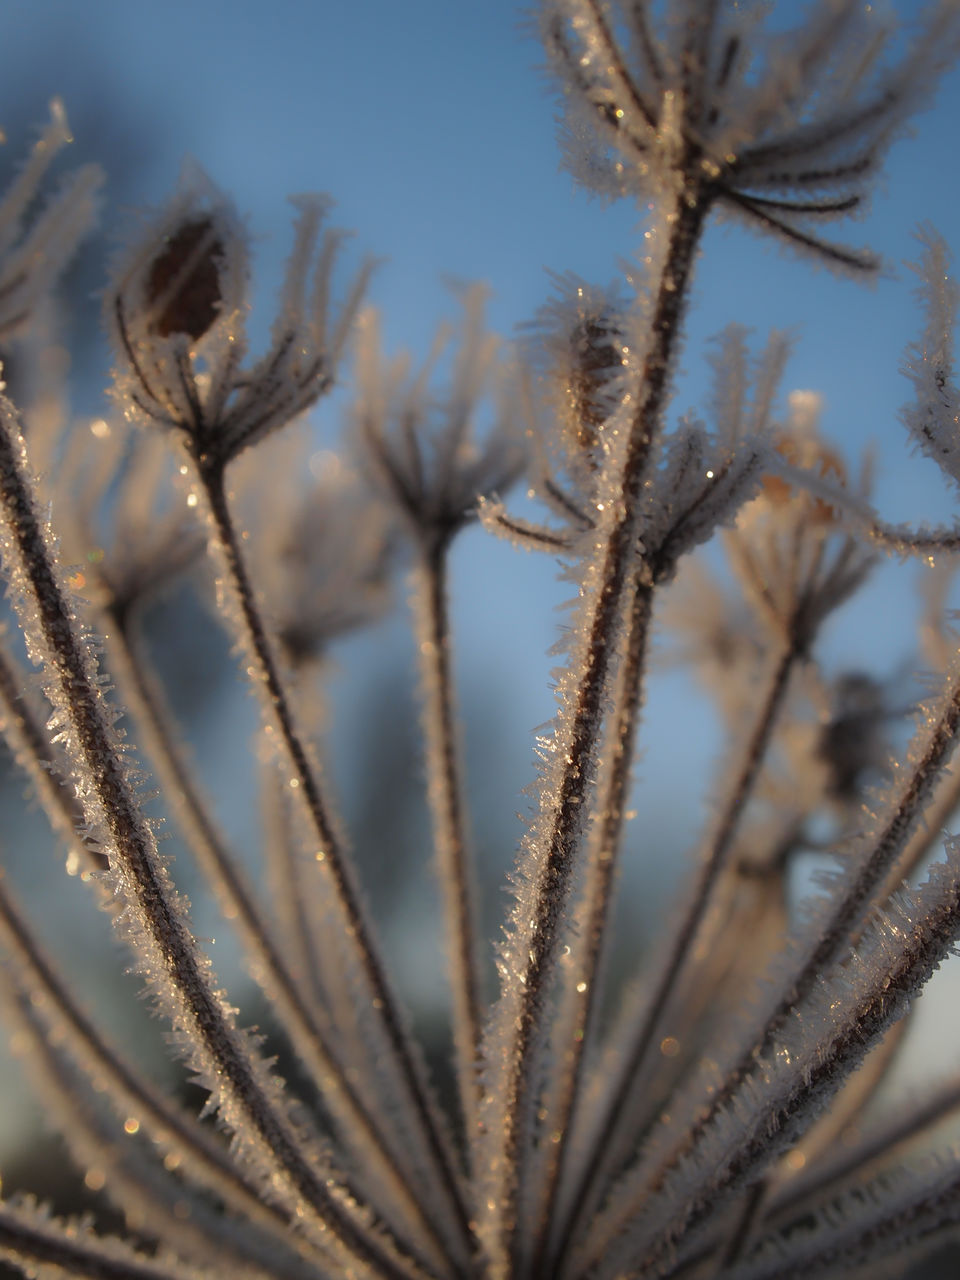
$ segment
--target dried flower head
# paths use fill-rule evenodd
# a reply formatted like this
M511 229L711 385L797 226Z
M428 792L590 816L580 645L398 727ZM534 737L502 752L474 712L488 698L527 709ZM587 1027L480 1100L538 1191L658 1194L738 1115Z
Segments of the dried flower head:
M129 414L177 433L192 455L222 468L232 457L297 416L328 390L367 282L369 263L360 270L334 323L330 322L331 276L342 234L328 231L317 246L326 199L306 195L293 200L299 212L294 243L270 350L248 366L246 332L247 250L245 233L231 205L203 175L188 171L174 200L147 226L132 250L118 262L114 283L105 298L105 318L119 356L115 393Z
M485 287L476 284L463 293L463 330L454 358L449 388L437 394L429 386L432 371L452 339L446 328L438 333L431 357L417 374L411 377L408 358L402 355L387 363L381 355L375 312L364 313L360 328L357 363L359 394L353 411L363 444L367 470L419 539L444 543L475 515L480 497L508 487L518 476L525 462L510 404L504 393L508 368L499 355L499 340L484 329ZM479 420L489 398L494 401L494 422L486 431Z
M579 181L606 194L647 199L667 171L681 170L690 199L712 203L840 267L863 269L877 265L873 255L824 240L818 228L861 207L889 144L909 116L927 103L939 77L954 57L960 37L960 15L949 0L928 6L913 40L901 57L885 66L881 60L896 26L886 11L854 0L818 0L795 30L773 35L762 32L765 10L761 6L720 4L718 0L683 0L662 17L649 0L544 0L541 9L542 36L565 89L567 161Z

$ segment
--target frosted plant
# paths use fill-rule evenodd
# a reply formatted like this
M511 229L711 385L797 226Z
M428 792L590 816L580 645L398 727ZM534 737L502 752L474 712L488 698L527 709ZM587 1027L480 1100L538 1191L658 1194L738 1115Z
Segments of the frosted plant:
M910 710L869 674L823 669L821 629L866 581L885 546L926 560L960 550L959 528L916 530L884 521L839 451L820 437L814 393L781 394L789 344L777 333L755 354L736 324L717 338L707 419L669 416L676 355L702 230L713 211L732 213L829 266L868 276L877 261L820 233L863 203L888 145L960 49L960 6L940 0L902 40L887 17L850 0L820 0L797 31L767 35L760 5L541 0L540 30L565 92L567 160L590 187L643 202L647 226L638 258L608 290L562 275L527 340L509 355L484 326L482 288L462 291L462 325L442 329L424 366L382 356L363 265L336 303L340 232L321 232L326 200L299 196L292 256L266 354L247 351L247 236L227 198L189 171L170 205L141 225L105 292L116 411L61 439L52 416L22 429L14 405L0 400L0 551L35 680L8 645L0 654L0 712L11 749L139 973L179 1066L208 1096L201 1119L144 1078L89 1014L1 877L2 1002L45 1108L127 1225L121 1237L95 1219L63 1220L22 1195L0 1203L0 1256L28 1275L110 1277L380 1277L392 1280L630 1280L656 1276L781 1280L798 1275L904 1273L913 1255L960 1232L960 1164L933 1129L960 1109L958 1076L913 1110L874 1119L845 1144L889 1069L911 1002L960 937L960 852L953 837L921 883L908 887L960 800L950 761L960 733L960 657L937 591L928 591L921 636L938 669L921 704ZM449 965L453 1105L442 1105L379 939L319 752L328 644L388 607L392 571L412 564L426 782ZM530 823L511 880L513 904L496 950L499 995L485 989L448 598L454 537L476 517L491 531L560 559L573 590L554 721L540 733ZM625 984L611 972L612 907L656 622L719 690L726 744L707 822L662 945ZM264 888L241 867L191 765L143 641L149 598L205 557L261 715ZM90 220L96 173L82 170L37 217L32 200L67 126L55 106L53 123L0 207L0 338L38 345L52 281ZM163 802L236 934L302 1087L291 1089L220 986L165 857L119 706ZM924 228L919 273L927 327L905 361L915 400L902 415L910 437L956 482L960 473L951 333L958 299L944 243ZM331 388L354 341L357 373L343 458L321 453L309 482L295 423ZM817 891L799 904L789 876L796 856L817 849L831 857ZM524 472L545 519L515 513L505 490ZM899 722L914 714L909 743L889 761Z

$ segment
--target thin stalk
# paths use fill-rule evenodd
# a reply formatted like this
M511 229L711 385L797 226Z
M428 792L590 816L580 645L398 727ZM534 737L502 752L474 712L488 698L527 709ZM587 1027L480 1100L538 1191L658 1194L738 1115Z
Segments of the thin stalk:
M952 685L944 699L940 713L933 725L921 731L921 750L915 765L896 792L884 815L882 829L837 900L837 906L759 1034L711 1098L706 1114L692 1127L682 1145L685 1150L694 1144L704 1126L724 1107L743 1081L755 1071L757 1059L769 1049L792 1012L816 986L821 975L841 959L862 917L871 902L876 885L881 884L920 821L920 814L935 788L936 780L956 747L960 729L960 678L955 671ZM672 1154L670 1164L680 1155L680 1146Z
M555 1276L557 1263L567 1244L566 1227L555 1249L550 1247L557 1216L557 1201L568 1158L574 1119L581 1095L584 1058L596 1035L602 966L609 939L608 921L611 893L621 842L625 809L630 783L652 611L654 588L639 584L635 590L626 642L615 722L610 730L614 744L612 762L595 805L599 820L591 832L587 899L578 913L576 965L571 967L558 1046L559 1063L548 1124L551 1136L546 1148L543 1201L539 1241L534 1256L533 1275ZM572 1223L575 1212L569 1203L559 1220Z
M329 1258L290 1231L292 1224L279 1213L266 1232L254 1214L238 1220L199 1196L186 1219L176 1213L184 1188L169 1175L150 1136L130 1137L130 1128L140 1125L139 1115L123 1114L110 1097L116 1114L104 1115L101 1096L83 1079L66 1046L54 1044L45 1015L22 991L0 990L5 1020L25 1047L24 1064L47 1121L55 1131L62 1133L74 1165L81 1170L95 1170L104 1178L103 1193L114 1208L121 1210L129 1229L164 1242L184 1258L220 1270L229 1265L231 1275L251 1280L308 1280L329 1265ZM252 1206L257 1203L255 1191L248 1192Z
M304 742L299 733L262 620L227 500L222 462L205 456L195 461L214 536L213 543L240 615L237 624L248 652L250 677L261 696L262 705L297 784L296 790L315 836L342 917L344 934L352 943L398 1073L419 1123L436 1174L434 1184L451 1213L460 1241L469 1249L472 1236L469 1213L464 1201L459 1170L438 1113L429 1093L372 933L355 880L321 790L317 769L311 764Z
M288 1241L292 1214L262 1199L257 1179L246 1180L231 1160L227 1148L216 1135L165 1098L109 1044L87 1018L45 958L0 879L0 939L7 954L15 958L16 983L39 1010L49 1031L44 1042L55 1042L87 1079L106 1087L102 1090L118 1114L136 1117L142 1129L159 1148L175 1156L184 1176L216 1194L229 1210L271 1232L283 1244Z
M795 1147L795 1153L802 1155L805 1161L814 1163L820 1154L834 1148L842 1132L850 1126L869 1104L892 1067L910 1024L909 1014L894 1025L840 1092L828 1110ZM782 1162L746 1193L746 1204L738 1229L727 1243L722 1259L722 1266L730 1267L746 1254L756 1237L756 1229L766 1216L768 1205L779 1182L789 1177Z
M295 1212L304 1212L304 1227L334 1240L345 1255L386 1277L409 1277L413 1271L385 1239L356 1218L351 1193L339 1176L308 1158L291 1123L267 1090L266 1078L246 1039L240 1035L196 948L165 869L158 856L153 832L142 814L120 758L112 719L88 645L81 636L54 564L53 544L42 522L28 481L25 448L11 405L4 403L0 420L0 502L2 506L4 567L13 587L21 623L35 655L44 655L48 694L69 731L66 737L89 823L102 834L116 880L143 932L144 962L152 977L152 987L175 1025L189 1040L196 1064L208 1080L218 1082L218 1096L228 1124L243 1135L273 1180L274 1193Z
M25 1263L33 1268L33 1274L51 1274L99 1280L203 1280L208 1274L205 1269L196 1269L177 1257L153 1258L137 1252L113 1238L104 1243L89 1230L78 1230L76 1224L65 1225L40 1213L0 1203L0 1259L6 1259L21 1268Z
M260 761L260 808L263 832L263 845L274 916L284 941L284 948L299 988L303 989L312 1006L321 1017L328 1014L335 1020L321 978L321 966L317 950L317 929L311 928L308 905L310 888L305 882L299 864L299 845L289 809L289 794L273 759ZM346 1056L353 1062L354 1054L348 1049Z
M23 683L15 670L12 659L0 647L0 718L3 733L18 765L27 773L48 820L69 849L71 859L85 865L88 871L104 871L108 865L106 857L78 835L85 823L82 807L74 791L67 783L41 724L23 693Z
M589 1143L590 1158L586 1163L572 1197L573 1210L565 1244L569 1243L587 1208L596 1203L599 1178L635 1144L635 1133L623 1131L622 1115L649 1059L650 1050L682 972L686 969L694 949L693 942L702 925L715 888L728 861L728 856L750 795L758 777L788 688L790 675L801 651L793 641L787 643L770 667L764 693L759 702L756 717L733 774L733 783L725 792L725 801L705 846L696 883L682 918L659 971L660 977L638 1023L627 1041L629 1049L618 1057L615 1075Z
M814 1166L775 1189L771 1197L770 1213L779 1223L807 1211L830 1187L864 1173L887 1158L899 1147L922 1138L927 1132L946 1118L960 1111L960 1078L956 1077L937 1090L932 1097L873 1124L860 1142L854 1147L834 1149L830 1159Z
M950 758L960 736L960 654L952 664L949 686L931 723L918 732L909 756L913 761L880 818L876 834L863 837L864 851L835 895L836 907L822 926L815 941L758 1032L720 1085L714 1089L682 1137L658 1162L643 1181L635 1180L609 1217L627 1220L638 1204L646 1203L657 1194L680 1163L700 1146L705 1134L760 1072L760 1063L766 1060L787 1024L820 987L822 976L842 963L854 932L873 899L874 894L919 823L923 808L933 793L938 776ZM593 1252L599 1245L599 1233L593 1233ZM609 1234L609 1220L602 1234Z
M479 1071L481 1019L480 967L478 959L476 889L467 849L461 755L456 728L455 697L451 658L451 637L447 595L449 540L441 537L420 551L413 597L422 700L422 721L426 747L427 780L435 850L443 893L453 1007L453 1030L461 1110L470 1150L479 1122Z
M701 1144L698 1161L682 1171L673 1166L668 1187L665 1180L641 1201L644 1207L634 1229L614 1245L607 1256L619 1276L634 1277L662 1274L680 1236L692 1242L732 1193L747 1189L799 1135L909 1004L950 952L960 926L960 860L955 853L890 921L880 920L871 927L855 963L827 972L823 985L797 1011L800 1016L785 1033L780 1052L763 1058L763 1078L748 1082L749 1105L740 1093L725 1117L714 1117L706 1144ZM621 1217L622 1204L611 1203L602 1235ZM807 1025L822 1028L820 1037L809 1036ZM581 1260L587 1270L591 1261L586 1252Z
M444 1244L415 1196L413 1170L404 1163L396 1134L390 1141L351 1083L335 1045L335 1035L328 1018L302 996L301 989L276 943L251 889L210 816L209 808L199 795L194 773L188 769L172 738L162 693L140 658L132 632L134 622L128 612L112 610L107 645L111 668L119 683L126 704L134 716L141 741L179 827L218 898L221 910L237 929L246 952L250 972L267 997L279 1023L322 1094L341 1138L361 1155L360 1168L378 1171L381 1188L408 1219L423 1229L442 1259L447 1254Z
M491 1159L492 1184L485 1199L492 1205L488 1243L498 1275L518 1248L518 1200L530 1151L523 1135L532 1132L536 1102L534 1058L541 1048L545 1015L566 904L577 866L606 716L606 708L616 674L616 656L632 598L643 507L643 483L652 446L660 430L674 353L679 336L687 288L708 204L700 191L679 192L667 229L663 263L652 300L651 341L639 379L637 405L624 441L621 468L611 479L610 502L605 504L596 532L598 548L589 567L576 627L577 641L568 693L564 699L549 753L558 762L554 785L543 791L540 814L527 843L538 850L509 952L512 976L495 1015L492 1037L500 1062L489 1088L498 1095L495 1114L487 1123L497 1150Z
M924 817L924 825L916 832L891 870L878 897L886 903L916 871L935 843L941 837L960 801L960 769L955 769L943 778Z

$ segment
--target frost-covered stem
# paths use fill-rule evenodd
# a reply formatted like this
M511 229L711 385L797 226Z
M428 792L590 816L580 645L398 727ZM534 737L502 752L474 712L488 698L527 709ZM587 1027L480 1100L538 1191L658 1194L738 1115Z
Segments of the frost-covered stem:
M813 1167L822 1152L834 1149L841 1134L871 1102L896 1059L898 1052L911 1021L908 1014L887 1031L883 1039L839 1093L828 1110L803 1137L796 1148ZM742 1215L722 1254L722 1265L729 1267L742 1258L754 1241L756 1234L755 1228L768 1214L768 1206L778 1182L784 1179L783 1164L772 1170L746 1194Z
M260 805L263 833L263 845L274 912L284 941L284 949L299 986L319 1017L329 1010L328 998L321 979L322 970L317 949L317 929L311 929L308 911L309 894L298 867L298 846L288 803L288 789L284 784L273 757L260 762Z
M47 1008L41 1008L18 981L20 989L0 988L5 1021L19 1045L24 1067L49 1125L62 1135L76 1168L104 1175L104 1196L123 1213L129 1227L164 1241L184 1257L220 1271L229 1265L231 1275L255 1280L307 1280L319 1270L329 1269L330 1259L313 1243L292 1236L289 1218L275 1209L272 1220L253 1190L244 1189L249 1199L244 1216L238 1221L234 1215L243 1202L233 1199L231 1215L198 1196L189 1218L177 1215L184 1185L167 1175L167 1160L161 1161L157 1150L136 1113L122 1110L123 1099L109 1098L115 1114L104 1114L101 1095L83 1080L66 1046L55 1041ZM130 1122L144 1130L143 1137L130 1137ZM184 1153L167 1157L172 1165ZM226 1147L221 1143L221 1157L227 1159Z
M725 804L718 814L700 860L700 870L682 918L659 970L659 980L628 1042L630 1048L619 1057L616 1075L589 1143L591 1155L584 1168L572 1204L585 1207L595 1204L597 1179L629 1150L636 1133L623 1127L623 1112L649 1057L650 1050L679 979L693 953L693 941L705 918L712 894L722 872L748 800L761 769L794 666L802 651L794 640L787 643L771 667L763 697L759 703L757 715L725 794ZM570 1238L582 1214L574 1210Z
M439 882L443 891L453 1007L453 1030L458 1082L465 1133L473 1137L479 1121L479 1065L481 1014L480 970L477 947L476 896L473 872L468 859L460 746L457 738L455 696L451 659L451 638L447 599L449 539L441 534L419 549L413 597L421 685L422 719L426 750L427 781Z
M751 1256L738 1265L717 1273L726 1280L802 1280L806 1277L852 1271L858 1274L893 1274L887 1270L891 1260L922 1243L934 1241L938 1235L946 1242L956 1235L956 1226L960 1218L960 1179L948 1163L923 1174L903 1175L890 1185L873 1186L870 1196L858 1196L851 1213L818 1216L816 1231L802 1235L796 1233L787 1241L760 1240ZM870 1272L863 1269L872 1264Z
M609 1237L614 1220L627 1222L638 1206L656 1197L681 1164L695 1158L711 1128L762 1075L761 1065L776 1046L777 1040L818 989L824 975L844 960L855 928L874 899L875 890L907 842L960 735L960 657L954 657L949 688L934 719L918 735L908 757L914 761L877 824L879 832L868 839L866 853L836 889L836 907L826 921L791 982L787 982L761 1030L749 1043L679 1139L646 1175L631 1179L607 1215L602 1231L593 1232L591 1250L597 1252L601 1236Z
M787 692L791 673L802 652L796 641L791 639L772 664L754 723L732 775L732 780L705 844L696 881L688 904L662 964L659 982L633 1038L630 1057L620 1074L619 1088L610 1108L610 1118L602 1130L601 1149L611 1138L631 1084L647 1061L661 1022L681 977L694 953L694 940L706 917L713 893L726 866L735 836L765 759L773 731Z
M890 870L883 888L877 896L880 901L887 902L915 872L942 834L960 801L960 769L955 769L943 778L924 817L923 826L918 829Z
M634 596L626 641L615 720L611 730L613 745L611 763L596 802L597 818L590 834L588 887L582 910L578 910L576 962L565 977L566 988L558 1046L558 1063L553 1105L547 1122L551 1136L546 1147L542 1220L533 1273L552 1275L568 1241L569 1229L565 1224L557 1249L550 1248L559 1197L583 1080L584 1057L595 1037L604 954L609 937L608 922L611 894L621 840L638 724L654 594L654 587L638 583ZM559 1220L572 1226L575 1213L569 1204Z
M890 921L881 919L871 929L865 961L856 956L848 974L832 973L813 1010L798 1011L817 1020L823 1038L803 1046L791 1040L783 1064L773 1055L763 1059L767 1077L754 1094L740 1095L727 1117L712 1116L707 1128L722 1130L734 1116L738 1135L716 1133L721 1143L705 1159L681 1172L674 1168L669 1189L660 1183L644 1201L646 1230L622 1241L630 1257L625 1271L616 1272L631 1278L659 1274L681 1235L690 1241L732 1192L751 1186L766 1166L792 1144L911 1001L949 953L960 926L960 861L955 850L949 864L936 868L909 910ZM610 1218L621 1222L623 1205L611 1204ZM794 1037L804 1034L798 1022Z
M832 1158L810 1166L808 1170L784 1183L771 1196L770 1213L778 1221L784 1221L812 1207L830 1187L868 1171L881 1160L887 1161L899 1147L922 1138L928 1131L949 1116L960 1111L960 1077L954 1077L931 1097L918 1104L872 1124L862 1140L854 1147L834 1146Z
M251 889L226 846L198 792L196 781L173 741L163 695L139 655L133 633L135 622L129 611L118 607L110 611L107 645L111 671L119 683L126 706L134 716L140 740L181 831L218 898L221 910L237 929L248 958L251 974L267 997L279 1023L319 1089L346 1146L355 1148L361 1159L360 1167L379 1171L383 1188L410 1221L417 1222L443 1254L443 1247L414 1195L412 1170L404 1164L397 1139L391 1143L351 1083L335 1045L336 1037L327 1017L304 999L299 985L278 948Z
M78 836L85 823L81 804L65 779L51 749L49 739L22 692L22 681L18 678L10 656L0 646L0 728L19 766L27 773L50 823L69 849L89 870L102 871L107 868L107 858Z
M903 556L913 556L932 557L939 554L956 554L960 549L960 529L917 530L905 525L891 525L874 518L864 521L865 531L872 541L879 546ZM855 511L852 516L858 517Z
M679 337L687 287L708 204L698 190L681 190L665 202L667 244L652 292L650 339L639 381L636 407L619 455L623 461L611 484L610 499L597 530L598 549L587 572L576 627L576 651L550 751L558 766L553 786L543 791L540 814L529 839L537 854L529 873L532 880L505 951L513 970L494 1017L491 1043L499 1061L491 1073L491 1091L498 1093L492 1180L486 1199L491 1205L493 1235L487 1237L496 1276L504 1273L508 1259L521 1244L516 1231L518 1194L528 1166L526 1136L532 1132L536 1105L533 1060L542 1043L544 1018L563 918L579 854L620 638L634 584L642 505L642 486L653 441L660 429L674 353Z
M41 1010L49 1031L46 1040L55 1040L88 1079L104 1087L104 1093L118 1113L135 1116L143 1130L157 1146L178 1156L184 1176L216 1194L230 1210L274 1233L282 1241L288 1240L292 1214L262 1199L256 1180L246 1181L231 1159L225 1145L204 1127L173 1105L108 1045L77 1004L47 962L0 882L0 940L8 954L16 958L17 985Z
M194 460L213 531L213 544L235 603L236 621L252 667L251 679L261 699L262 706L297 783L296 791L317 842L343 921L343 933L353 947L394 1060L395 1066L415 1113L437 1175L436 1183L449 1205L460 1242L469 1243L472 1234L455 1158L415 1057L415 1052L390 984L352 873L321 789L317 770L311 763L297 727L263 623L228 504L222 462L204 455Z
M664 1172L695 1147L705 1127L726 1107L744 1081L756 1071L758 1058L768 1051L796 1008L816 986L824 972L841 960L876 890L906 844L943 769L956 747L960 728L960 661L954 658L952 683L935 722L920 733L916 759L882 817L880 832L852 874L838 888L836 906L794 977L786 986L758 1036L745 1049L739 1060L714 1092L703 1114L694 1122L660 1168L653 1185L658 1183Z
M135 1251L116 1239L103 1242L89 1231L61 1223L39 1212L0 1202L0 1257L21 1269L26 1265L36 1268L30 1274L88 1278L92 1280L205 1280L206 1271L188 1266L180 1259L167 1256L161 1259L148 1257Z
M155 846L155 838L137 803L118 754L101 685L54 567L53 549L41 522L28 482L25 450L11 406L4 402L0 416L0 501L2 505L4 569L14 586L21 623L35 657L44 659L49 694L69 728L67 743L82 791L85 815L106 840L110 864L138 917L149 952L149 968L174 1023L182 1027L208 1075L217 1080L227 1122L256 1146L261 1161L271 1172L278 1197L306 1214L305 1224L335 1239L345 1253L386 1276L401 1277L410 1274L346 1208L342 1190L329 1169L317 1168L307 1157L293 1129L265 1091L253 1058L207 978Z

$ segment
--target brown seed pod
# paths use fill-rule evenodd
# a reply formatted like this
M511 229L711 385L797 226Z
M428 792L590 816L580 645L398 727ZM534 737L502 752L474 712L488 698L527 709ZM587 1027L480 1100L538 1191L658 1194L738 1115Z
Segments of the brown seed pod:
M184 333L195 340L207 332L217 320L222 300L221 273L223 269L224 243L211 216L201 214L184 221L178 229L166 238L165 246L151 264L145 288L146 300L151 312L150 330L161 337Z

